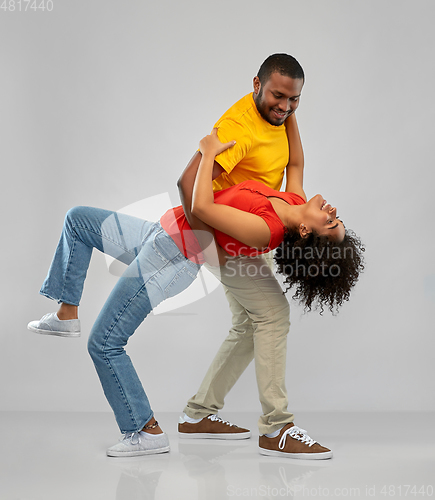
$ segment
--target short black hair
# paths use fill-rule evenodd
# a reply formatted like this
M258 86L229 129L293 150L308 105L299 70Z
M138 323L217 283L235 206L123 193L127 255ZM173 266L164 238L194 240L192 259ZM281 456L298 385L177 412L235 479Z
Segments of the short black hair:
M265 84L273 73L277 72L285 76L295 79L300 79L305 80L304 72L300 64L293 56L286 54L273 54L266 59L259 68L257 75L260 80L261 84Z

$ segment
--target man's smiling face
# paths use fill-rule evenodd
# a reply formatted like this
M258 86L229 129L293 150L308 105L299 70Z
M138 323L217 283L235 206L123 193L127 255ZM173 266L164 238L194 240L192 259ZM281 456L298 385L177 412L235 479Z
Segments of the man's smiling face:
M298 108L300 96L304 82L303 79L296 79L274 72L264 84L261 83L258 77L254 77L254 101L259 112L263 119L274 126L279 126L283 124L288 116L289 116Z

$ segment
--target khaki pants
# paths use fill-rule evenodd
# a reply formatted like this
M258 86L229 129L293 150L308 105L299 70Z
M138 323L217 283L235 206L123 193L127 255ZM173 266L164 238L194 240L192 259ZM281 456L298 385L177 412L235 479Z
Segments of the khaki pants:
M233 316L233 326L214 359L196 395L189 400L184 411L190 418L202 418L210 414L214 414L223 408L225 397L251 361L255 359L255 369L260 401L263 413L258 422L260 434L271 433L293 420L293 414L287 411L288 400L285 384L287 344L287 334L289 330L289 304L271 269L273 255L271 251L267 257L236 257L220 267L206 266L225 286L225 291Z

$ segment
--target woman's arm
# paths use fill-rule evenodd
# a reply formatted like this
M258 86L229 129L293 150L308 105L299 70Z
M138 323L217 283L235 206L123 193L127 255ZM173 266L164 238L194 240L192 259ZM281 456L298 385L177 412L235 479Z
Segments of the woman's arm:
M191 211L193 215L212 227L234 238L251 247L262 249L267 247L270 239L270 230L266 222L259 216L228 206L214 203L214 196L212 186L212 174L215 156L234 145L235 140L224 144L219 141L217 134L217 129L213 129L212 134L202 139L200 143L200 149L202 156L194 184Z
M215 240L214 229L196 217L191 212L193 188L196 176L202 156L200 152L196 152L182 173L177 182L180 197L186 218L200 245L203 252L203 255L206 261L213 266L221 265L225 264L226 252L216 244ZM217 178L224 170L218 163L214 162L213 173L213 179Z
M177 182L177 185L184 212L191 228L196 228L205 229L205 224L191 214L193 188L202 155L198 150L192 158L182 173ZM212 178L215 179L225 171L215 160L213 166Z
M285 123L289 145L289 161L286 168L286 192L292 192L302 196L306 201L306 196L303 187L304 155L295 114L294 113L288 118L287 118Z

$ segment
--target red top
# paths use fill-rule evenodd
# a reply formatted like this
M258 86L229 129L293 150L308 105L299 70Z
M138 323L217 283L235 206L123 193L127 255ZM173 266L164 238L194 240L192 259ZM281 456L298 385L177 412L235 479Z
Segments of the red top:
M282 242L286 229L267 197L277 197L292 205L301 205L306 202L301 196L294 193L280 192L272 189L257 181L248 180L214 194L215 203L227 205L262 217L270 228L271 236L267 248L261 251L245 244L215 229L216 241L227 253L233 256L240 255L255 256L269 251L275 248ZM179 206L169 210L161 217L160 222L164 230L169 234L183 254L192 261L200 263L204 262L199 244L186 218L182 207Z

